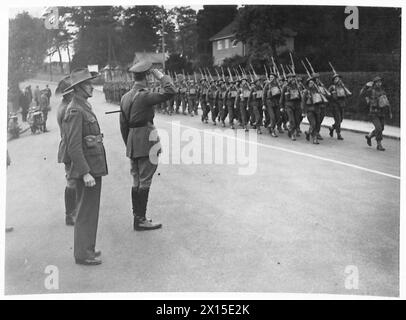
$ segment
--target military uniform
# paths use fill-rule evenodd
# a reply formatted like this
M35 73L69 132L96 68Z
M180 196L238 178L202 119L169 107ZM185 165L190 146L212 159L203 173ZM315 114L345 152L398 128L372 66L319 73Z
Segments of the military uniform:
M374 130L370 134L366 136L368 145L371 145L371 138L375 137L377 144L377 149L381 151L385 150L381 143L383 139L383 133L385 121L385 117L388 112L391 116L390 104L386 94L385 90L381 87L376 86L376 82L383 80L379 77L376 77L373 81L373 85L368 88L362 90L365 91L367 103L369 107L369 116L373 125L374 125Z
M222 122L224 123L226 116L228 115L229 124L232 129L234 129L234 120L237 115L236 112L236 100L238 93L238 89L235 85L233 81L231 83L227 89L226 88L224 103L225 104L224 113L222 116Z
M189 109L188 111L191 116L196 115L198 115L198 94L199 90L197 86L193 80L192 80L189 86L188 87L187 93L188 105Z
M260 79L257 79L251 89L250 94L248 100L248 104L251 105L252 111L252 117L251 115L252 120L251 120L258 132L259 133L261 133L261 127L263 119L263 88L260 82Z
M217 103L218 95L218 89L214 81L212 81L207 91L206 98L207 104L208 102L210 113L211 111L211 118L214 125L216 125L216 119L219 111Z
M344 110L346 106L346 99L352 94L344 85L340 80L338 83L334 83L329 87L329 91L331 94L331 104L333 109L334 123L330 130L330 135L332 138L334 130L336 130L338 140L343 140L341 133L341 124L343 120ZM333 80L340 77L338 74L335 74L332 79Z
M77 194L78 194L77 215L74 233L74 255L77 262L95 258L95 249L101 191L102 177L108 174L105 150L103 144L99 125L96 116L93 112L90 104L81 96L75 94L71 102L67 108L62 124L66 146L66 154L63 162L70 161L70 165L67 171L67 178L76 180ZM83 176L89 172L94 178L96 183L94 187L86 187L83 180Z
M142 82L136 82L131 90L123 96L120 106L121 110L120 119L120 127L123 140L126 146L126 154L131 163L131 173L133 177L133 185L131 191L133 207L134 223L134 229L139 231L140 224L149 223L145 218L149 192L153 176L157 168L160 149L159 138L153 123L154 115L154 111L153 106L168 100L176 94L176 89L169 76L164 75L160 80L162 87L162 91L158 93L154 93L149 91ZM130 69L130 71L142 73L147 71L151 67L151 63L140 62Z
M293 141L296 140L297 132L299 127L301 116L301 98L300 89L294 81L290 81L282 89L280 100L280 106L286 110L289 119L288 132Z
M315 78L315 81L319 89L319 93L320 93L323 100L323 101L320 105L320 120L322 124L326 114L326 110L328 102L328 98L332 97L329 91L320 80L319 77L320 77L319 73L313 73L311 77ZM319 140L323 140L323 139L320 134L320 130L318 133L318 138Z
M249 109L249 104L248 104L250 93L251 95L251 89L248 83L248 82L243 83L245 84L241 83L239 91L237 98L237 102L236 102L239 106L241 121L242 126L247 130L248 118L247 120Z
M76 215L76 201L77 197L76 192L76 179L68 178L68 173L70 169L71 164L67 156L66 151L66 142L62 128L62 124L64 117L65 119L66 110L71 100L71 91L63 94L63 99L58 107L57 112L57 121L60 129L61 139L58 151L58 158L57 156L58 163L64 163L65 167L65 177L67 182L64 193L65 207L65 223L68 225L74 225L74 218ZM69 80L65 80L66 83L65 88L69 85ZM60 83L64 81L62 80Z
M275 129L277 124L280 128L281 121L280 108L279 104L281 92L281 90L277 81L276 78L274 80L267 83L264 88L263 104L266 106L268 112L269 120L269 124L268 128L272 136L277 137Z
M208 86L207 82L205 80L201 80L201 86L199 92L200 101L200 105L202 110L202 114L201 121L207 123L208 119L208 113L209 111L207 98Z
M309 141L311 135L313 144L319 144L318 139L318 134L320 130L321 122L321 105L323 102L321 95L318 90L315 86L307 88L303 91L302 104L302 112L307 115L307 118L309 122L309 128L308 132L305 132L307 141ZM314 78L309 78L307 81L308 84L310 80L314 81Z

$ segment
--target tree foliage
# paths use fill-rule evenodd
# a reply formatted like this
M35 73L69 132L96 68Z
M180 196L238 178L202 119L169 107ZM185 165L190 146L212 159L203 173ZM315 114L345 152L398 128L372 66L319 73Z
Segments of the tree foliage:
M32 76L42 65L46 55L48 45L47 42L47 31L42 20L30 16L27 12L24 12L9 20L9 45L8 68L8 79L9 87L18 87L18 83Z

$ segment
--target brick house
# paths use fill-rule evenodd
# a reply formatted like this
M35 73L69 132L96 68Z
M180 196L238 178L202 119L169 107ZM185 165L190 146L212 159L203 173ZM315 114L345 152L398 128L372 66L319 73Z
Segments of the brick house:
M235 20L220 31L209 39L212 44L212 50L214 65L221 65L226 58L230 58L236 55L243 56L247 55L247 45L235 39L236 31L236 20ZM294 51L294 38L297 33L289 29L285 28L282 32L286 35L285 40L285 45L277 48L278 55L286 51Z

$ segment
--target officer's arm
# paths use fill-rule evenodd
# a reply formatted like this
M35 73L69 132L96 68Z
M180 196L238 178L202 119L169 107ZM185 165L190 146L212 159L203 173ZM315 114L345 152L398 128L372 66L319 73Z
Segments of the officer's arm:
M162 89L160 92L147 92L144 97L145 101L148 105L155 105L164 102L172 97L176 94L176 89L170 77L166 75L164 75L160 80L161 85Z
M127 109L125 105L124 104L125 97L122 97L120 104L120 110L121 110L119 119L120 125L120 129L123 140L126 145L127 143L127 141L129 132L128 121L125 116L125 112L127 112Z
M82 142L83 144L82 128L83 122L83 117L81 113L78 109L74 108L67 109L67 114L64 119L65 123L67 143L67 152L71 160L73 165L81 177L82 176L90 172L89 166L84 156L83 151Z

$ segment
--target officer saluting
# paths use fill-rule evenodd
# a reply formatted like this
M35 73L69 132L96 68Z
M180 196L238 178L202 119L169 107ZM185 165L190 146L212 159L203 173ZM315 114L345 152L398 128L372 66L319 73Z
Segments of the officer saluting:
M137 231L158 229L163 226L160 224L155 224L150 220L146 219L146 211L148 199L152 178L157 168L157 156L159 152L156 144L159 140L153 123L154 115L154 105L164 102L174 97L176 93L176 89L169 76L164 75L159 71L155 69L151 69L152 65L150 62L139 62L128 70L134 73L135 82L133 88L127 93L123 97L121 101L120 127L123 140L126 145L126 155L131 159L131 173L133 177L133 185L131 191L132 203L134 220L133 227ZM151 74L162 83L160 92L150 92L148 89L147 74Z
M76 179L76 184L78 200L77 207L77 213L74 231L74 256L77 264L90 265L97 265L102 263L99 257L101 252L95 250L97 228L98 222L102 177L108 174L105 151L102 141L102 136L98 122L90 104L87 100L92 96L93 88L90 80L97 76L93 75L86 69L77 69L70 74L71 84L66 90L67 91L73 88L74 91L72 100L66 110L62 125L62 135L66 145L66 154L71 163L67 172L67 179Z

